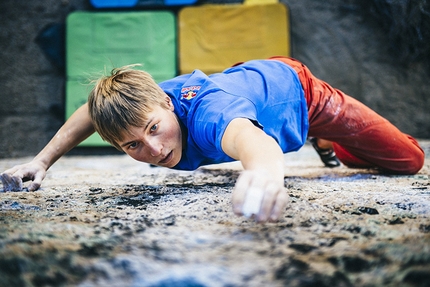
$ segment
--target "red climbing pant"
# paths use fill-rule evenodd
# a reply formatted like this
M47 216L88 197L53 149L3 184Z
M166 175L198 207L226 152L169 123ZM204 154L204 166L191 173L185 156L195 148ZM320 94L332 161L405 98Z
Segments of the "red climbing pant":
M325 82L315 77L305 65L294 59L283 57L274 57L270 59L281 61L293 68L298 74L301 83L303 87L308 108L309 120L309 136L332 141L337 156L342 163L350 167L369 168L376 167L385 172L401 174L415 174L421 169L424 163L424 152L414 138L403 133L387 120L363 104L339 90L332 87Z

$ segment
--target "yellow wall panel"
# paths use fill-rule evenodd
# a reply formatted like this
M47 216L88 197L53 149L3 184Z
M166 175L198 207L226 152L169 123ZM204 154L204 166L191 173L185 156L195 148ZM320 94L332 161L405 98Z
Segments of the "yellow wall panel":
M219 72L235 63L255 59L262 59L277 55L290 56L290 38L289 15L287 7L281 3L250 5L235 4L225 5L206 5L183 8L179 13L178 19L179 57L179 70L180 74L192 72L195 68L207 73Z

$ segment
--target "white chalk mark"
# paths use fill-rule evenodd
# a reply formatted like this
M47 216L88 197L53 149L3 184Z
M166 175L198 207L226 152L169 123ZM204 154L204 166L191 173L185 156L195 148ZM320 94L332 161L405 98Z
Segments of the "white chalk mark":
M256 187L252 187L248 189L246 196L245 201L242 208L242 212L245 217L250 217L259 213L261 206L262 201L264 194L264 190Z

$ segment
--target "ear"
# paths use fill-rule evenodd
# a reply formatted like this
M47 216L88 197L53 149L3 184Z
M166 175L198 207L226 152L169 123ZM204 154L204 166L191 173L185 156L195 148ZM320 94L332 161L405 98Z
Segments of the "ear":
M169 110L174 111L174 107L172 101L170 97L166 95L165 100Z

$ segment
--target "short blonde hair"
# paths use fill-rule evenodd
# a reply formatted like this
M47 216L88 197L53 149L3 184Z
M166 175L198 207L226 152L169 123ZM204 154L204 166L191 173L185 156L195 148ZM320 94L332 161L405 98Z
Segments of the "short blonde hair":
M118 68L112 70L110 75L102 77L96 81L95 85L89 95L88 100L89 112L95 129L103 139L111 144L120 150L122 150L118 143L122 138L124 134L130 126L142 126L147 120L146 116L156 104L157 105L167 108L166 95L160 87L156 84L151 75L144 71L132 69L138 65L131 65Z

